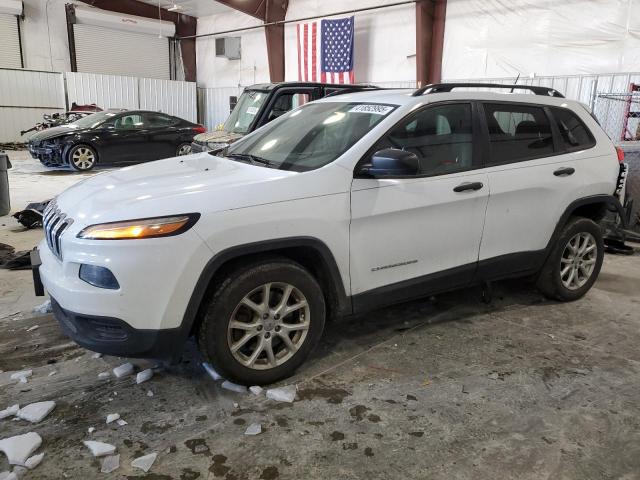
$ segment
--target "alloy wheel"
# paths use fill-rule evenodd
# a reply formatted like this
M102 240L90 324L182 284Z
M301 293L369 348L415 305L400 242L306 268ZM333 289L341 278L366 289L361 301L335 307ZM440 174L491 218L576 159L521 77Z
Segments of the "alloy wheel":
M598 252L596 238L590 233L584 231L573 236L566 245L560 260L560 275L563 285L570 290L577 290L586 284L591 277L595 268Z
M287 283L274 282L261 285L244 296L235 308L229 321L227 339L230 350L234 358L245 367L258 370L270 369L284 364L298 351L305 341L310 327L310 308L307 300L302 292L294 286Z
M75 167L80 170L85 170L90 169L94 165L95 161L95 155L93 151L89 148L85 147L79 147L73 151L72 157L72 161Z

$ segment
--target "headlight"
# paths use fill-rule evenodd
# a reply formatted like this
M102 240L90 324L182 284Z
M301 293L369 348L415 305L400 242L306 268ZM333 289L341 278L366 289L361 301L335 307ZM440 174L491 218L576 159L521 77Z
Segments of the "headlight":
M207 147L211 150L221 150L228 147L230 144L226 142L207 142Z
M200 213L192 213L179 215L163 217L141 219L128 221L104 223L90 226L82 230L77 236L78 238L96 240L121 240L166 237L180 234L186 231L194 225L200 217Z

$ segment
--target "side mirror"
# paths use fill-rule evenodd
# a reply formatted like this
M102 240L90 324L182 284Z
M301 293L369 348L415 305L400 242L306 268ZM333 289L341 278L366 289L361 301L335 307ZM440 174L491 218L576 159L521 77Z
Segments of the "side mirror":
M411 152L397 149L384 149L373 153L369 164L365 164L360 170L359 174L367 175L376 178L398 178L414 176L418 174L419 170L419 159L417 155Z

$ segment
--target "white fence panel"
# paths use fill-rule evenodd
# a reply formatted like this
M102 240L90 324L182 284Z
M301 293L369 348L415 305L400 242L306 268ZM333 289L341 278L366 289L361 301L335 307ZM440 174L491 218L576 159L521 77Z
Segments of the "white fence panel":
M77 104L94 104L103 109L114 108L139 109L138 82L138 78L134 77L73 72L67 72L64 74L66 82L67 98L69 108L74 102Z
M198 102L199 122L205 126L208 130L212 130L225 121L229 115L230 111L230 97L233 96L239 97L243 91L243 87L221 87L219 88L198 88Z
M139 79L139 99L140 109L147 110L159 111L182 118L189 121L197 122L197 113L196 84L191 82L164 80L145 78Z
M60 73L24 70L0 69L0 143L25 142L32 133L21 136L20 131L29 129L42 120L43 114L60 112L65 110L63 79Z

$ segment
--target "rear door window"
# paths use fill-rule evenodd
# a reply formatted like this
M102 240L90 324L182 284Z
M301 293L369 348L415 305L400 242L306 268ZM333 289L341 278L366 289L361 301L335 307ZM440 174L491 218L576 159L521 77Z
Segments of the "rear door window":
M569 109L553 107L551 111L559 131L561 141L561 145L564 150L571 151L587 149L595 146L595 140L593 136L581 119L573 112Z
M553 137L550 122L543 107L517 104L498 104L484 103L484 108L490 143L490 164L501 164L522 161L554 154Z

